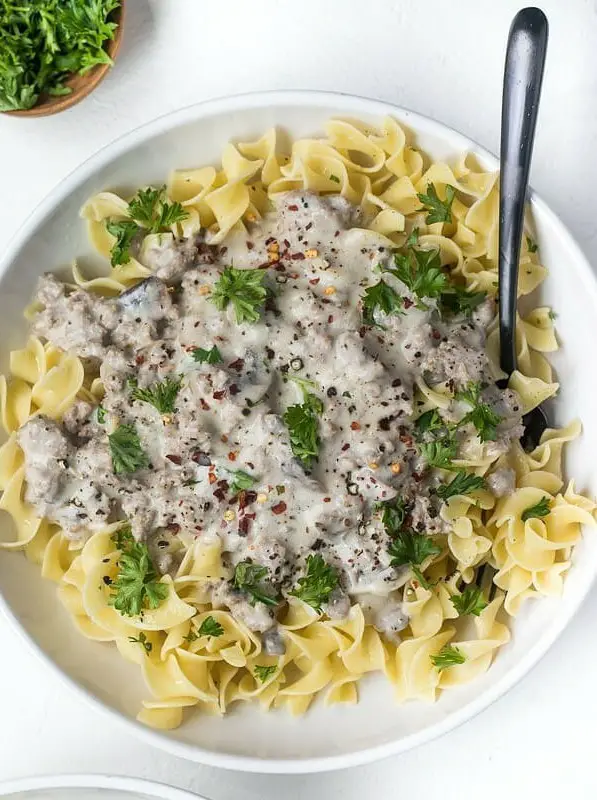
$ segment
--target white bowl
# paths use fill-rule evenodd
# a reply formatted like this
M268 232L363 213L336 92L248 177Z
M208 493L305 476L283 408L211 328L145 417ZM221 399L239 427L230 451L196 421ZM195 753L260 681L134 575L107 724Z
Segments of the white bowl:
M11 781L0 785L0 797L4 797L8 800L148 800L153 797L162 800L203 800L199 796L167 785L134 778L106 775L80 774L82 775L71 775L43 776Z
M435 705L394 705L391 688L382 677L364 682L359 706L326 708L316 705L304 718L294 719L281 712L264 713L245 704L223 719L190 714L181 729L167 733L151 731L133 720L143 696L147 696L138 668L123 661L114 647L86 641L76 632L55 596L54 586L40 578L39 569L19 555L0 554L0 585L4 610L44 663L42 667L59 671L74 691L148 742L176 755L215 766L258 772L312 772L356 765L410 749L456 727L492 703L527 673L565 628L592 585L597 560L597 537L588 537L577 547L563 597L528 604L513 626L514 637L485 676L473 684L446 692ZM190 107L150 123L107 146L67 178L33 214L7 251L0 269L0 338L4 368L9 348L23 345L26 327L21 315L40 273L68 263L76 256L92 257L78 211L85 198L107 187L126 193L143 184L163 182L170 169L215 162L228 139L246 140L261 134L270 126L280 126L296 137L321 133L323 122L333 115L378 121L389 113L414 133L418 146L435 158L450 158L465 150L473 150L486 168L497 169L497 159L463 136L430 119L384 103L337 94L306 92L279 92L232 97ZM597 444L597 416L594 412L594 398L597 394L597 372L592 368L594 342L597 338L597 287L589 265L563 225L542 201L531 198L542 261L552 269L541 298L556 308L563 348L553 359L563 389L553 407L556 424L579 416L584 424L584 436L568 448L567 467L581 489L597 495L597 472L593 465Z

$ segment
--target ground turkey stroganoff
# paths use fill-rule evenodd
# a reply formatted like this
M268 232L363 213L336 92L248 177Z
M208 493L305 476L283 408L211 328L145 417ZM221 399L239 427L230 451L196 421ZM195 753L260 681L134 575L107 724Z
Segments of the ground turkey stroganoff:
M225 608L261 637L266 654L284 654L285 642L276 625L288 597L297 595L332 619L345 619L355 601L363 608L366 620L394 642L409 622L401 590L427 557L440 551L436 536L451 530L439 511L447 496L487 487L499 498L514 491L514 470L502 466L484 479L455 468L453 462L484 441L496 460L521 434L521 400L514 391L499 389L485 352L486 329L496 313L493 298L467 291L442 270L436 249L420 244L416 228L400 251L389 249L387 238L367 229L361 210L343 199L298 191L279 195L273 210L243 233L235 232L218 245L207 245L201 235L154 244L144 258L155 274L120 296L110 299L79 289L74 291L47 274L39 282L33 333L83 360L86 370L98 373L106 392L99 407L78 399L60 421L34 415L17 433L25 460L26 501L76 541L118 519L128 519L134 539L146 544L156 572L174 576L188 545L198 539L221 539L224 564L233 568L233 579L214 579L210 588L213 608ZM442 409L424 409L426 387L438 388L447 398Z

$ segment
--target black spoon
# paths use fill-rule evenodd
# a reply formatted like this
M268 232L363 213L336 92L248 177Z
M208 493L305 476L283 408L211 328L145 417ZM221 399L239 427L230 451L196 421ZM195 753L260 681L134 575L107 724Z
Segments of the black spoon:
M500 367L509 377L517 367L516 346L516 320L518 269L529 175L548 38L548 20L539 8L529 7L518 12L511 25L507 47L504 75L501 129L499 230L499 303ZM524 431L521 442L525 450L529 451L536 447L547 424L545 413L539 406L523 416Z

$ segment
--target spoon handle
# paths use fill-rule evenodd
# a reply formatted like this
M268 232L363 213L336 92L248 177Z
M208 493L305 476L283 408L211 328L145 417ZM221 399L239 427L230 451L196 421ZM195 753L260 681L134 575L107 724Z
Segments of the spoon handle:
M509 376L516 368L516 318L518 267L524 221L524 211L548 38L548 21L541 9L530 7L521 10L513 20L508 39L504 75L502 110L499 227L499 300L500 366Z

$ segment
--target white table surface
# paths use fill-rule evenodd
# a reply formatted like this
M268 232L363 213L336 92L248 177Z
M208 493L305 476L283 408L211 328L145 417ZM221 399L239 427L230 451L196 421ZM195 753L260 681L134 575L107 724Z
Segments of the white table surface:
M339 90L389 100L434 117L462 131L495 152L498 148L501 76L504 47L510 19L522 4L517 0L250 0L128 0L125 41L115 70L92 96L69 112L42 120L0 119L0 249L49 190L83 160L117 136L157 116L199 100L252 90L302 88ZM236 798L335 799L413 797L416 791L426 798L510 798L595 797L597 783L595 745L597 637L593 614L597 613L597 594L595 590L571 626L539 666L511 693L466 726L411 753L363 768L312 777L246 776L194 765L146 747L69 693L53 675L49 677L4 619L0 618L0 781L44 773L91 771L119 773L164 781L221 800ZM597 265L596 215L597 163L597 0L542 0L551 23L550 50L531 182L572 230L592 262Z

